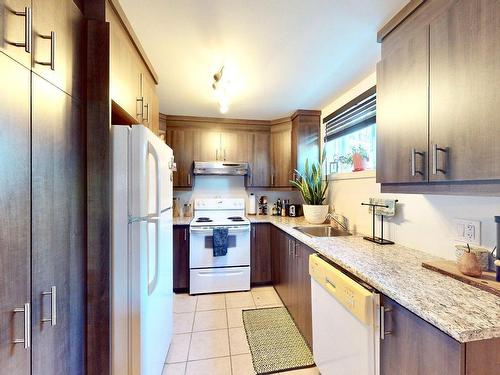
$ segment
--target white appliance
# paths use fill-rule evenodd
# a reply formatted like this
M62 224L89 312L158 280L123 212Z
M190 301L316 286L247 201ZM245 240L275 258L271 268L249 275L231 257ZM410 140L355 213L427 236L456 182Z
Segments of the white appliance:
M112 306L112 375L161 375L172 335L173 302L172 241L172 173L173 157L172 150L147 128L141 125L112 127L112 165L113 169L112 192L112 290L111 294Z
M194 216L190 226L190 294L194 294L250 290L250 222L245 216L245 199L197 199L194 203ZM228 250L225 256L213 257L213 230L217 227L228 227Z
M368 286L363 286L315 254L310 256L309 263L309 270L311 277L313 337L313 353L315 362L322 375L354 374L373 375L378 375L380 371L380 296Z

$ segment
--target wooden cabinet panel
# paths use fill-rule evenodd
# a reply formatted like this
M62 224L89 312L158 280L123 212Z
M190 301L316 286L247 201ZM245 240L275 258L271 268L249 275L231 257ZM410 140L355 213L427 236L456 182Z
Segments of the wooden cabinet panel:
M189 290L189 226L174 226L173 231L173 288L175 292L185 292Z
M193 131L194 149L194 161L210 161L219 160L221 151L220 144L221 136L221 132L206 130L197 129Z
M174 159L176 163L177 171L174 172L173 177L174 177L173 184L174 188L188 188L192 187L192 166L194 159L194 131L190 129L184 129L175 128L171 129L167 129L166 136L166 143L173 149Z
M291 133L291 126L287 126L279 130L271 132L271 158L272 164L271 187L290 187L289 181L292 176Z
M253 142L253 134L248 132L221 132L221 139L219 159L220 160L232 162L249 162L251 158Z
M83 143L83 128L81 124L81 112L78 102L43 79L33 75L32 86L32 242L32 299L33 303L32 316L32 374L49 375L85 374L84 356L85 338L85 261L86 242L85 187L86 176ZM42 321L52 317L50 292L52 287L56 287L56 303L57 319L54 326L50 321Z
M4 54L0 52L0 75L2 98L0 102L0 143L1 157L0 180L0 209L2 213L0 217L0 273L2 280L0 291L0 368L2 373L17 375L28 375L30 371L30 350L24 349L23 344L13 344L12 340L24 338L23 312L14 313L14 309L21 308L30 301L30 71Z
M297 301L297 315L296 322L308 345L312 348L312 308L311 304L312 300L311 293L311 281L309 273L309 256L315 252L307 246L296 240L297 274L297 290L298 294Z
M319 162L320 150L320 111L298 111L292 118L291 148L292 162L292 175L296 169L301 173L303 173L305 169L305 164L308 159L310 164Z
M381 375L388 375L428 375L432 374L441 375L460 375L464 373L464 364L463 347L456 341L438 329L412 313L386 296L382 296L382 303L385 309L385 330L390 332L381 343Z
M251 255L251 284L266 284L272 282L271 269L271 247L270 224L262 223L264 224L252 224Z
M0 51L3 52L29 69L31 68L31 53L26 51L25 46L26 40L31 37L25 33L25 27L26 17L20 13L25 13L25 8L30 8L31 12L31 0L4 0L0 2L0 17L2 21L0 24L0 35L1 39L0 46Z
M442 14L431 23L430 68L430 143L431 161L436 159L433 153L435 144L447 151L437 151L437 174L430 174L430 181L454 181L500 179L500 157L499 129L500 115L498 108L498 91L500 79L500 2L493 0L457 0Z
M82 71L81 60L81 46L82 14L72 0L63 0L45 1L33 0L33 71L73 97L81 97L81 77Z
M427 24L423 24L405 32L404 38L398 35L398 30L393 31L394 35L390 35L384 42L391 45L384 48L390 48L391 52L382 59L377 66L377 182L386 183L420 182L427 180L428 172L428 114L428 88L429 54L428 47L429 33ZM415 149L415 176L412 175L412 149Z
M141 80L142 69L141 71L141 57L129 37L127 31L123 28L121 20L106 0L106 21L109 22L110 34L110 97L116 103L132 117L142 123L143 102L139 100L143 94L144 82L144 76Z
M271 185L271 174L270 151L270 135L267 133L255 133L253 136L253 143L252 147L251 158L248 160L250 164L250 175L247 181L247 186L258 187L267 187Z

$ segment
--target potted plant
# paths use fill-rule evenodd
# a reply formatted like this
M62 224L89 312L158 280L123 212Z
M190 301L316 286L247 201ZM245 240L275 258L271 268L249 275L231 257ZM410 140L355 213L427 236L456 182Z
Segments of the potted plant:
M343 164L352 165L354 172L362 171L366 169L366 163L369 159L367 151L360 145L352 147L352 152L346 155L340 156L339 155L338 160Z
M310 224L320 224L324 222L327 216L329 209L329 205L323 204L328 186L328 181L323 179L323 168L322 168L325 158L324 152L319 163L314 163L310 167L308 158L305 164L304 174L296 170L296 179L289 182L299 190L304 201L303 210L305 218Z

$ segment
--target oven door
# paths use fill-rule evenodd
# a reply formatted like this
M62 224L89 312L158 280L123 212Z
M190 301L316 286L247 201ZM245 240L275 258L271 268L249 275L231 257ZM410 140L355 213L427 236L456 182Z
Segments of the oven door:
M228 250L225 256L213 257L213 227L207 226L190 228L190 268L209 268L218 267L241 266L250 266L250 225L242 225L240 226L233 226L229 227L228 240Z

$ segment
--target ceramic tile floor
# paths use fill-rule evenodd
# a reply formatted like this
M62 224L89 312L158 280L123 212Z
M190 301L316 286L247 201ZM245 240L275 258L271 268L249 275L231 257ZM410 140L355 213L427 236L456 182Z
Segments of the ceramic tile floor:
M254 288L249 292L239 292L192 296L185 294L176 294L174 298L174 335L164 368L163 375L249 375L254 374L250 353L243 326L242 315L242 309L282 306L282 302L273 287L264 287ZM282 372L287 375L319 375L316 368Z

